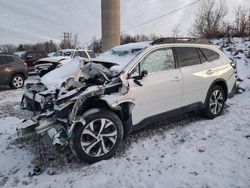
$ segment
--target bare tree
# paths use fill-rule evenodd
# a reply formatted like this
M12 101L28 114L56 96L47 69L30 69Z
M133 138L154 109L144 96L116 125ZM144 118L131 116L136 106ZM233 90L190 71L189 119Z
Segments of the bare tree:
M101 53L102 51L102 47L101 40L96 39L96 38L95 36L92 40L91 44L87 47L92 50L96 53Z
M250 10L246 8L243 8L241 5L237 7L234 11L234 25L235 29L237 32L237 36L242 37L247 35L248 34L247 31L248 22Z
M223 20L227 13L227 8L225 2L225 0L220 0L217 4L215 0L203 0L200 7L199 8L197 14L196 12L196 17L193 26L193 30L191 34L197 37L208 38L212 38L216 37L221 34L220 31L223 21Z
M15 45L9 44L4 44L6 45L1 45L0 47L0 51L5 54L12 54L16 51L17 47Z

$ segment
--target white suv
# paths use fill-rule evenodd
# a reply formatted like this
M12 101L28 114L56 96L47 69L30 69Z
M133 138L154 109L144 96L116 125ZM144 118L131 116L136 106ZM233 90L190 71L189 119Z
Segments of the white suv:
M45 76L41 83L33 84L27 84L21 107L34 111L39 111L40 115L36 117L36 122L25 122L18 130L19 135L23 136L35 133L47 132L52 139L54 144L69 144L74 154L79 158L88 162L96 162L113 156L125 136L134 130L150 122L176 115L180 115L185 112L199 109L206 118L214 118L221 114L226 100L233 92L236 83L235 66L220 50L211 45L201 44L196 41L184 41L165 39L161 39L152 42L128 44L116 47L101 55L97 58L89 61L83 60L75 61L78 65L76 70L72 70L72 76L65 77L64 82L51 85L51 80L58 80L54 77L60 72L54 73L53 71ZM68 68L60 67L69 70Z

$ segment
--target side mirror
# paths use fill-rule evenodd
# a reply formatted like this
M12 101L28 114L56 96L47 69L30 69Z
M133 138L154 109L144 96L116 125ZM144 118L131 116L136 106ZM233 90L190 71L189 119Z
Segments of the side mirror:
M148 71L147 70L143 70L141 74L142 78L146 77L148 75Z
M143 70L139 76L134 77L134 84L135 82L138 86L142 86L144 85L140 82L138 81L141 80L148 75L148 71L144 70Z

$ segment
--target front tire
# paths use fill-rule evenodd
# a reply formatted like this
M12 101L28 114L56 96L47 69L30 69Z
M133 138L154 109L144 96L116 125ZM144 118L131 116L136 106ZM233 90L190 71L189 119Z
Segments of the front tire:
M85 113L84 120L87 122L84 124L79 122L75 127L72 133L70 140L70 145L73 153L81 160L90 163L94 163L103 160L107 159L113 156L122 142L123 136L123 128L122 123L119 117L113 112L109 110L103 109L91 110Z
M14 89L18 89L23 87L24 83L24 77L23 76L19 74L16 74L12 76L10 83L10 87Z
M224 108L225 100L225 93L224 89L220 86L218 85L214 85L209 91L206 100L205 104L205 108L202 112L203 116L209 119L213 119L221 114Z

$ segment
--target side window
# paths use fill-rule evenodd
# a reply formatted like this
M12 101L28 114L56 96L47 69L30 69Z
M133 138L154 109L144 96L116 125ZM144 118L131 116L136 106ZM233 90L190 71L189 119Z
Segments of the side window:
M0 56L0 65L2 65L10 63L13 61L13 58L9 56Z
M207 62L207 59L200 49L198 49L198 53L200 58L201 63L203 63Z
M207 61L212 61L216 60L220 58L220 55L217 53L209 49L202 48L201 50L207 58L209 60Z
M148 72L149 73L163 71L175 68L174 58L172 49L162 49L149 53L140 63L140 71L147 70Z
M14 61L19 63L23 63L23 62L20 58L16 56L12 56L12 57L14 60Z
M198 54L197 49L192 47L178 47L177 46L176 51L179 61L180 67L192 66L193 65L201 64L199 55Z
M78 56L80 56L80 55L79 51L75 51L73 59L74 58Z
M80 52L80 57L87 58L88 58L88 54L87 56L86 52L82 51L78 51Z

